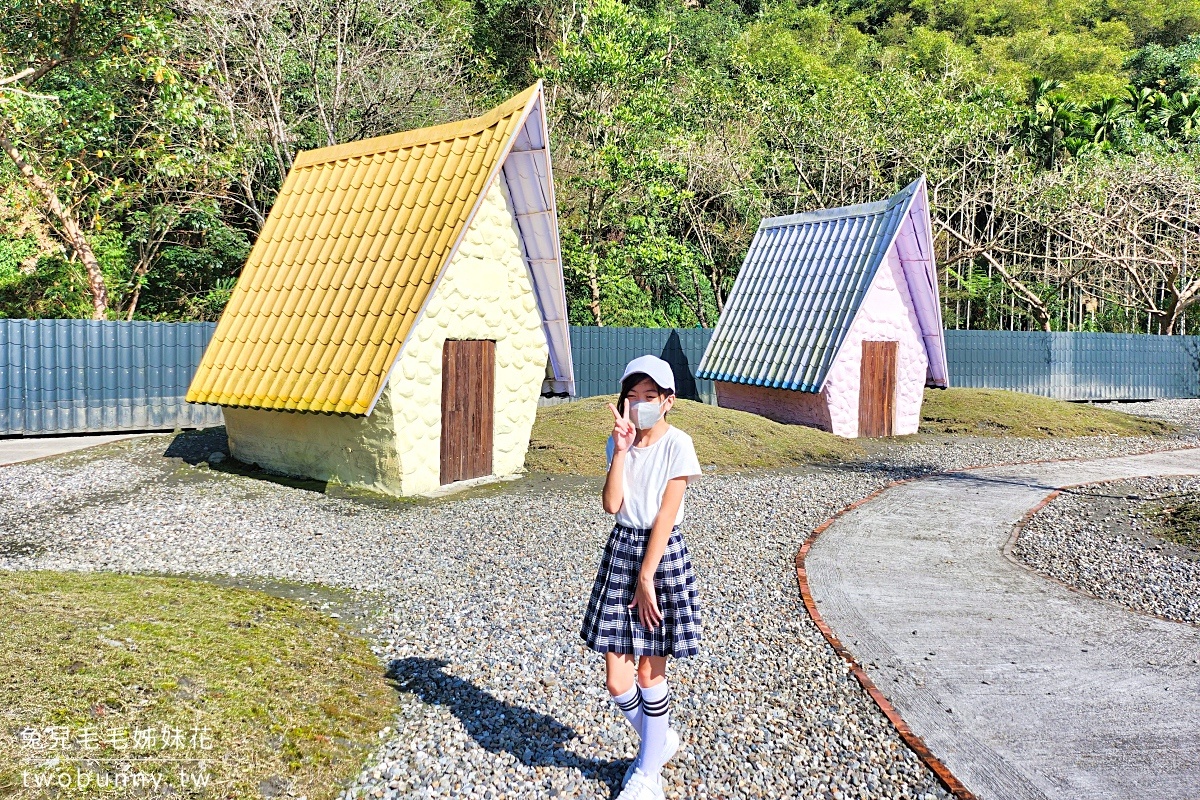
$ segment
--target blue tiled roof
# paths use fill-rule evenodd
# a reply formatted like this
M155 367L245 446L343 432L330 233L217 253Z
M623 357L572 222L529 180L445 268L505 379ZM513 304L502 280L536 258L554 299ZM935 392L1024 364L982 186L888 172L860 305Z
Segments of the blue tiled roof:
M762 220L695 376L700 378L811 392L819 391L879 267L892 244L922 182L920 178L887 200Z

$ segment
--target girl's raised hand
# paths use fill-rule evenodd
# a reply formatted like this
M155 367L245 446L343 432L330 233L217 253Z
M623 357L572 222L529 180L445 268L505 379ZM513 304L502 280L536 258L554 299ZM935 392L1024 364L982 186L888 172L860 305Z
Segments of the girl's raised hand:
M618 412L616 406L609 402L608 406L614 417L614 425L612 433L615 452L627 451L633 444L636 434L636 430L628 415L629 406L626 402L623 414Z

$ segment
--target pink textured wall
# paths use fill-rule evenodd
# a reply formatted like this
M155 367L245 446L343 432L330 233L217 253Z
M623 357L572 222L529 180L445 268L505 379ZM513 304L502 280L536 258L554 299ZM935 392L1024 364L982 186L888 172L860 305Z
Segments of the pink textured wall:
M830 431L830 420L825 398L820 394L717 381L715 385L719 407L736 409L756 414L781 423L807 425Z
M917 433L928 365L928 360L913 302L900 262L893 247L879 269L828 375L822 394L826 399L831 432L852 439L858 435L858 410L862 341L899 341L898 351L895 435Z

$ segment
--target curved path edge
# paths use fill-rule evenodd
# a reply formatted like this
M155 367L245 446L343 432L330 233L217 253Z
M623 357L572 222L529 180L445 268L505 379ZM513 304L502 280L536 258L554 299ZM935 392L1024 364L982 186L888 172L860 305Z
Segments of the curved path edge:
M901 712L879 688L853 653L839 638L819 609L810 584L808 557L820 537L839 520L872 502L890 490L906 485L987 470L1002 470L1007 467L1069 467L1191 453L1200 453L1200 449L1192 447L1168 447L1131 455L1093 459L1058 459L970 467L892 482L837 512L812 531L796 554L795 567L801 597L807 612L832 648L849 666L851 673L896 729L903 741L934 774L942 785L959 800L980 800L905 719ZM1011 550L1023 526L1064 489L1142 476L1138 474L1071 482L1066 481L1038 487L1042 489L1040 501L1029 504L1019 519L1005 523L1005 535L996 543L995 552L1007 563L1037 580L1051 582L1079 597L1081 601L1105 604L1122 613L1137 613L1117 604L1102 600L1035 571L1015 559ZM1046 798L1050 795L987 746L964 732L964 738L974 744L983 762L976 771L997 779L990 789L1001 787L1008 797ZM1162 473L1151 469L1144 474L1197 474L1200 468ZM1178 621L1147 614L1142 616L1179 625ZM932 690L945 689L945 684L934 676ZM917 690L932 704L938 704L930 692Z
M1058 584L1068 590L1094 601L1104 603L1129 613L1137 614L1172 623L1193 626L1197 624L1121 604L1114 600L1098 596L1054 576L1040 571L1023 561L1016 555L1015 550L1021 535L1035 516L1063 494L1072 490L1126 481L1126 477L1064 485L1056 488L1046 496L1036 505L1028 510L1014 525L1010 536L1001 551L1005 558L1015 565L1041 578Z
M930 749L922 738L911 729L899 712L878 688L852 654L840 641L821 615L810 591L805 563L807 555L821 534L839 518L883 494L887 489L922 478L913 478L890 483L840 510L812 531L795 556L795 568L802 601L813 622L833 649L849 666L851 674L894 727L904 742L933 773L939 782L958 800L979 800Z

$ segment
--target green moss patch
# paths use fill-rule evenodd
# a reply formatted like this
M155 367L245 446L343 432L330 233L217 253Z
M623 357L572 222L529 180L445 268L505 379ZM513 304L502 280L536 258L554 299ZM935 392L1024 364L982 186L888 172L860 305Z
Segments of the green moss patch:
M16 798L146 796L257 798L288 794L314 799L335 797L341 784L355 777L363 758L396 710L395 694L365 641L347 632L337 621L291 600L184 579L93 573L0 572L0 795Z
M756 415L685 400L678 400L669 415L670 422L692 436L701 464L724 469L780 468L823 461L852 460L862 456L862 450L853 442L805 426L780 424ZM601 396L539 409L526 459L526 469L535 472L602 476L606 471L605 448L613 420L607 404L616 400L616 396Z
M1101 435L1139 436L1165 434L1174 430L1173 426L1161 421L1147 419L1091 405L1072 403L1012 391L983 389L947 389L943 390L926 390L920 428L922 433L1011 436L1044 438Z
M1153 533L1161 538L1200 552L1200 493L1192 492L1164 498L1160 501L1144 506L1142 513L1155 524Z
M1032 437L1040 438L1103 435L1137 436L1166 434L1176 430L1172 425L1086 404L1076 404L1015 392L999 390L951 389L926 391L920 429L921 433ZM671 423L692 435L701 463L728 470L781 468L819 462L858 460L864 454L856 442L805 426L780 424L752 414L679 399L670 415ZM589 475L605 474L604 448L613 421L606 404L616 401L613 395L539 408L525 465L531 472Z

